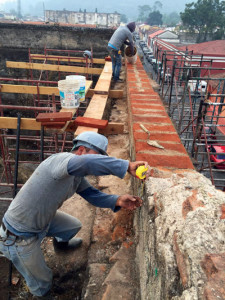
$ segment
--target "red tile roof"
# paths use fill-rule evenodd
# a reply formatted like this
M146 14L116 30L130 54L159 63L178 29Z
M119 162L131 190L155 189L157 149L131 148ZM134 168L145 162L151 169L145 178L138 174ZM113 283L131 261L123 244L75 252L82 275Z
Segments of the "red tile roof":
M150 38L153 38L166 31L167 30L157 30L157 31L152 33L152 34L149 35Z
M218 54L225 56L225 40L213 40L215 41L211 41L197 44L193 44L180 47L177 48L184 51L185 51L187 46L189 51L192 51L193 49L194 54L214 54L220 55Z

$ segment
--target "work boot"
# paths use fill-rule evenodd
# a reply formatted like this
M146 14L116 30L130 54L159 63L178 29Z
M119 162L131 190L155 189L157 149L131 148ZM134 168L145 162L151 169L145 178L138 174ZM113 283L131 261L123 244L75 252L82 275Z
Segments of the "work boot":
M82 239L78 238L73 238L70 240L66 242L58 242L55 237L53 240L53 245L55 250L73 250L79 247L82 243Z
M123 83L125 81L123 79L119 78L117 80L116 78L116 83Z

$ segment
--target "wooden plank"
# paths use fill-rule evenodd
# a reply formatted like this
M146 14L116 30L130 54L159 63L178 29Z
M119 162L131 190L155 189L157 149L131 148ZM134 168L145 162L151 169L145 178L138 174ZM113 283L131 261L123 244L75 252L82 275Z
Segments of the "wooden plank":
M109 90L109 94L108 94L110 98L113 98L118 99L123 98L124 93L123 90ZM89 98L90 98L94 95L95 91L94 89L89 89L89 90L86 96Z
M111 85L112 71L112 63L110 62L106 62L102 72L94 89L94 92L97 94L104 94L104 95L109 93L110 85Z
M59 91L58 87L41 86L37 87L38 86L21 85L3 84L1 84L1 87L0 92L5 93L9 93L28 94L37 94L39 93L41 95L50 95L54 94L57 96L59 96ZM87 94L92 84L92 81L86 80L85 90L85 94Z
M99 132L103 134L116 134L123 133L124 128L124 124L122 123L118 123L110 122L112 123L108 123L107 127L104 129L99 129ZM36 119L32 118L21 118L21 129L30 130L41 130L41 123L36 121ZM0 129L16 129L17 127L17 123L18 119L14 117L0 117ZM71 121L66 131L74 132L75 131L77 126L75 125L73 121ZM96 132L96 128L85 127L88 131L92 130Z
M104 135L119 134L123 134L124 132L124 123L116 123L110 122L112 123L108 123L107 127L103 129L99 129L99 133Z
M81 62L86 63L86 60L85 58L79 57L60 56L48 55L34 54L30 54L31 59L38 60L45 60L45 59L49 61L57 61L74 62ZM93 63L96 64L105 64L105 59L103 59L93 58ZM91 61L89 58L87 61L89 63L91 63Z
M41 123L37 122L36 119L32 118L21 118L21 124L20 128L22 129L31 130L40 130L41 128ZM16 129L17 127L17 118L9 117L0 117L0 129L6 129L4 128L12 129Z
M100 74L102 73L102 69L100 68L92 68L82 67L70 66L62 65L46 64L32 63L22 62L6 61L6 67L11 68L27 69L52 71L65 72L71 73L90 74Z
M88 106L84 115L84 117L96 118L97 119L102 119L105 107L107 102L108 96L109 95L101 95L95 94L92 98ZM74 135L76 136L81 133L85 131L91 131L98 132L98 129L89 127L85 127L81 126L83 127L78 127Z

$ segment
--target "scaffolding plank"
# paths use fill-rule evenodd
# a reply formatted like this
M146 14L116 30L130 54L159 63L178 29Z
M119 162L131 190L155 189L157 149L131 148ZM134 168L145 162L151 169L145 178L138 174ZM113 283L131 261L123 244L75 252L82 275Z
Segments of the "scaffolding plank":
M27 94L31 94L50 95L54 94L58 96L59 96L59 91L58 87L40 86L36 87L38 86L21 85L3 84L1 84L1 87L0 92L5 93L16 93L20 94L22 93ZM85 90L85 94L87 94L92 84L92 81L88 80L86 80Z
M36 121L36 119L32 118L21 118L21 123L20 127L23 131L23 129L30 130L40 130L41 128L41 123ZM17 127L18 118L14 117L0 117L0 129L16 129Z
M109 93L111 83L112 73L112 63L110 62L106 62L104 67L99 78L97 83L94 89L94 92L97 94L103 94L105 95Z
M109 95L103 95L95 94L92 98L89 104L84 115L84 117L90 118L101 119L102 119L105 107L107 102L108 96ZM79 126L75 132L74 136L75 135L76 136L81 133L85 131L91 131L98 132L98 129L96 128L87 127L83 126Z
M57 61L74 62L81 62L86 63L86 60L85 58L79 57L59 56L51 55L31 54L30 55L31 59L38 60L45 60L45 59L49 61ZM93 58L92 62L95 64L105 64L105 59L103 59ZM91 59L88 59L87 62L91 64Z
M109 90L109 97L112 98L118 99L123 98L123 94L124 94L123 90ZM88 94L87 92L87 97L91 98L94 95L95 91L94 89L89 89Z
M36 119L32 118L21 118L21 130L41 130L41 123L36 121ZM118 123L110 122L112 123L108 123L107 127L98 131L102 133L103 134L116 134L121 133L123 132L124 124L122 123ZM16 129L17 127L18 118L14 117L0 117L0 129ZM68 129L67 127L66 131L74 132L76 130L76 126L72 120L69 124ZM97 130L95 128L85 127L89 132L92 128L94 132L95 131Z
M27 69L40 70L52 71L65 72L73 73L88 74L101 74L102 72L102 68L94 68L82 67L70 66L62 65L46 64L32 63L22 62L6 61L6 67L11 68Z

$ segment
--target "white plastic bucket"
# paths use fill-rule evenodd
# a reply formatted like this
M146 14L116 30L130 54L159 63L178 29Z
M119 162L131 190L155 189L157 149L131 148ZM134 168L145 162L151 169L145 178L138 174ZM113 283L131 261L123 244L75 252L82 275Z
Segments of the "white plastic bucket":
M137 60L137 50L135 46L134 49L134 53L135 54L131 55L130 46L129 46L127 47L126 47L125 51L125 55L127 62L131 64L135 64Z
M80 86L80 82L77 80L61 80L59 81L58 82L58 86L60 97L61 107L66 108L75 108L79 107L80 103L79 98L80 100L79 92Z
M66 75L66 80L78 80L80 84L79 95L80 99L79 100L80 102L85 101L85 92L86 78L85 76L75 75L68 75L67 77Z

